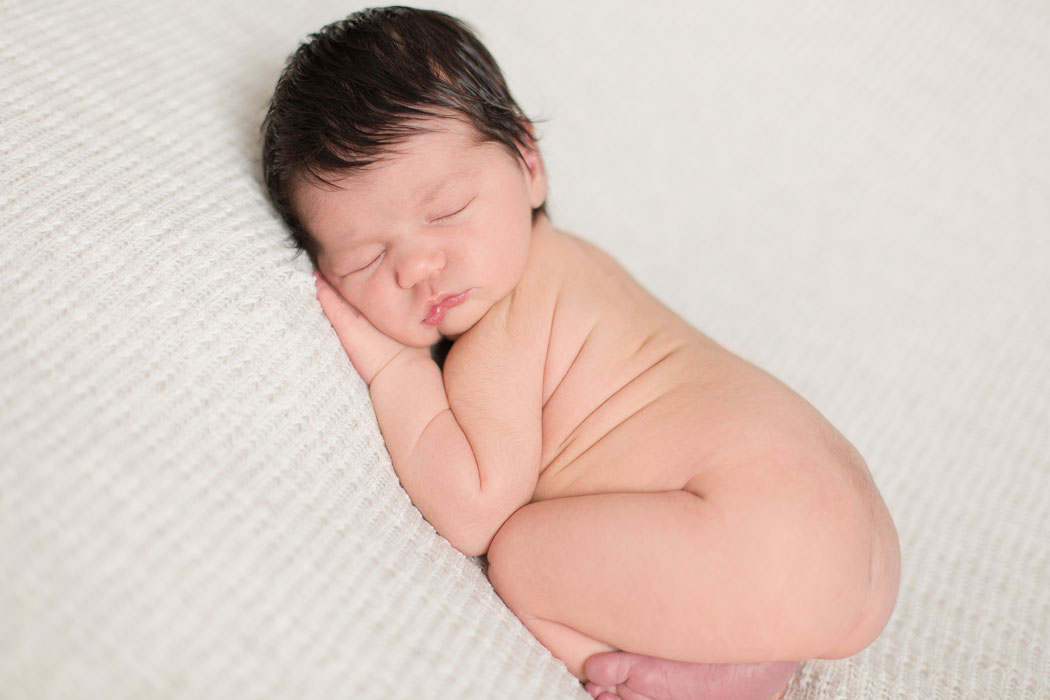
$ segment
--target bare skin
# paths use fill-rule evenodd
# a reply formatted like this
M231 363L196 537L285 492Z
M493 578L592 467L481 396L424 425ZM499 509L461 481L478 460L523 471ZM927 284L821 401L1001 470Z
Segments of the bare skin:
M547 195L542 159L531 144L516 157L497 144L477 143L468 127L455 120L434 120L428 133L412 137L376 166L341 182L338 190L304 183L293 197L300 219L320 244L318 298L356 369L368 385L395 470L413 502L442 535L467 555L487 554L491 584L532 633L600 698L773 698L783 692L798 659L839 658L857 653L876 638L892 612L899 574L899 552L893 523L860 455L815 409L779 381L720 347L653 298L605 253L530 213ZM442 336L456 339L441 372L426 349Z
M691 700L775 700L783 696L788 682L795 671L796 663L782 662L747 664L710 664L677 662L625 653L611 653L591 657L585 665L585 672L589 680L585 687L597 700L638 700L642 698L685 698Z

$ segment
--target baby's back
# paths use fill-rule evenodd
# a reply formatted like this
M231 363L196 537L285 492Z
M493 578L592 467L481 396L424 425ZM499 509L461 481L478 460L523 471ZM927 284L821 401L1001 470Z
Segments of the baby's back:
M554 298L543 384L541 470L534 501L586 493L656 491L685 488L707 469L719 463L715 453L732 443L738 446L745 415L740 411L742 395L749 396L747 403L768 398L783 403L789 396L797 398L770 376L729 353L680 318L638 284L620 265L598 248L575 237L548 228L537 227L534 260L527 275L535 275L546 282L522 288L553 290Z

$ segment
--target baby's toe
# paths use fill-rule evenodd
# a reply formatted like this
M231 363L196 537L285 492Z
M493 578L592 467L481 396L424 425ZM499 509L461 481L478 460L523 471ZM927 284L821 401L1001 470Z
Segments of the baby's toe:
M588 680L600 686L607 687L611 689L625 681L629 677L631 668L636 655L623 652L604 652L589 657L584 663L584 672Z
M584 687L587 692L596 700L610 700L610 698L614 698L619 699L617 695L615 686L609 686L599 685L593 682L587 682Z
M586 690L594 700L610 700L610 688L598 686L589 683L584 686Z

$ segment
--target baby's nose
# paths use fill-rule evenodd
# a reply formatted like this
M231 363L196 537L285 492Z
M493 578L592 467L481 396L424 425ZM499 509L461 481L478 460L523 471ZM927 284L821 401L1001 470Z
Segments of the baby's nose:
M404 289L408 289L427 279L435 272L443 268L445 263L444 253L436 247L424 246L417 246L409 250L402 251L396 270L398 284Z

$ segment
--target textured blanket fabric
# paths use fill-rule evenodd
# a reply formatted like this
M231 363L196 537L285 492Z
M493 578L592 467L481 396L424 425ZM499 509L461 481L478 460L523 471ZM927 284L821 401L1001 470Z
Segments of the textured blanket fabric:
M248 0L0 2L0 699L581 698L587 694L495 597L476 562L459 555L417 514L391 469L367 396L315 301L308 261L293 256L259 186L257 128L280 65L306 33L357 8L334 0L299 3ZM783 378L829 417L864 453L899 527L905 563L895 617L876 644L848 661L808 661L792 681L787 700L1050 698L1050 45L1050 6L1045 2L698 2L491 3L464 0L437 4L475 24L501 62L519 99L538 118L552 185L553 221L607 248L673 308L724 345Z

